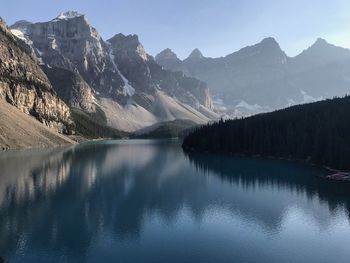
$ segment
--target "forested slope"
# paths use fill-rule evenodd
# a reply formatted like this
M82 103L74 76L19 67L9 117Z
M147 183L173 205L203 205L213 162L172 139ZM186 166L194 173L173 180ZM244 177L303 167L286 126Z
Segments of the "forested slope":
M204 126L196 130L185 138L183 144L183 148L203 151L218 152L253 155L257 155L281 157L311 161L316 164L325 165L340 169L350 169L350 96L308 104L300 105L269 113L257 115L248 118L223 121Z

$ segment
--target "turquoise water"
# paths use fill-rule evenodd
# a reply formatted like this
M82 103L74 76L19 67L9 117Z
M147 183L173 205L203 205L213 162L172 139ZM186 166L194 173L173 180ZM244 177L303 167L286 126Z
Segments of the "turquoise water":
M320 177L325 172L317 168L280 161L231 157L207 154L185 154L177 141L149 141L109 141L90 143L72 147L46 150L31 150L0 153L0 256L7 262L217 262L318 262L350 262L350 184L327 181Z

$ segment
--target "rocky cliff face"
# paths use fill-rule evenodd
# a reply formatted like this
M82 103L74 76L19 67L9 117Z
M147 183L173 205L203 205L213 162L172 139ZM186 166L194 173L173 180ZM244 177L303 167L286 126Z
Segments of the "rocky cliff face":
M123 34L119 34L108 40L111 50L121 72L129 81L136 91L137 92L152 93L159 89L187 104L195 108L199 108L201 104L211 110L212 103L208 88L205 83L193 78L188 77L181 73L175 73L168 70L164 70L155 60L152 56L148 55L136 35L123 36Z
M118 98L127 96L124 91L123 87L124 83L121 77L117 72L109 56L108 48L96 30L90 24L85 16L74 12L61 13L57 18L48 22L40 23L16 23L11 28L22 32L30 39L38 54L46 65L53 68L64 68L79 73L92 89L104 96Z
M185 67L184 68L182 62L177 56L171 49L168 48L157 54L155 58L156 62L162 66L166 69L170 69L173 71L181 71L185 73L186 74L187 73Z
M52 127L61 132L69 132L71 121L69 108L62 100L58 98L47 77L38 64L36 58L27 53L22 44L18 42L8 29L4 22L0 19L0 98L15 106L23 112L32 115L47 126Z
M42 66L44 71L50 80L53 86L59 97L63 99L67 104L74 108L80 109L87 112L95 112L96 106L94 100L94 96L92 91L90 87L80 75L74 71L69 70L61 68L51 68L46 66Z

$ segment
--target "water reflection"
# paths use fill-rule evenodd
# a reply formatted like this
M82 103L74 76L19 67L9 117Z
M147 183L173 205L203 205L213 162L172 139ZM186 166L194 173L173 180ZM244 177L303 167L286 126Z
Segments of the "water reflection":
M141 241L156 216L170 227L178 224L184 220L184 213L188 214L191 222L196 225L206 224L208 213L219 211L232 217L240 218L248 224L253 224L271 234L278 234L291 211L298 211L310 217L321 231L325 231L331 227L335 220L341 219L350 209L348 185L325 181L316 176L323 172L318 169L306 167L275 161L233 158L196 154L185 155L177 143L142 141L125 143L112 141L44 151L28 151L0 154L0 254L6 259L27 262L38 262L42 260L82 262L88 260L101 245L101 241L106 242L111 238L119 244L137 243Z
M286 191L299 195L306 196L308 200L317 200L319 203L326 204L330 212L334 214L338 208L346 208L348 214L350 214L350 184L346 182L340 182L324 179L323 176L328 174L329 172L320 168L296 163L291 163L281 160L277 160L256 158L234 157L227 155L217 155L188 152L186 155L197 170L204 174L217 175L224 180L252 192L256 189L266 188L272 191Z

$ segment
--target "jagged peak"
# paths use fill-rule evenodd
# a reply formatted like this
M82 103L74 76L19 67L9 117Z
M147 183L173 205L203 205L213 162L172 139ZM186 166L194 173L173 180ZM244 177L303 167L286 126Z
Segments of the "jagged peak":
M261 43L272 44L278 44L278 43L275 38L271 37L268 37L264 38L261 42Z
M324 39L322 38L318 38L310 48L310 49L321 48L333 46L335 47L335 46L331 44Z
M317 38L316 42L314 43L317 44L329 44L325 39L321 38Z
M250 52L254 51L252 52L255 54L263 54L266 52L272 52L276 54L283 54L283 56L286 56L284 52L281 48L279 44L274 37L268 37L266 38L265 38L260 42L259 43L252 46L248 46L248 47L241 49Z
M271 37L266 37L268 38L264 38L261 42L256 45L266 47L277 49L281 49L279 44L276 40L275 38Z
M329 50L338 51L348 51L348 49L334 45L322 38L318 38L310 47L302 52L302 54L313 52L314 53L319 53L323 54L326 50L331 51Z
M106 42L111 45L112 49L117 50L125 50L132 53L132 52L136 52L144 61L147 61L149 57L144 48L142 44L140 43L138 35L135 34L125 35L121 33L120 32Z
M175 59L177 60L178 58L176 54L177 53L175 53L169 48L167 48L165 49L158 54L156 55L156 59Z
M201 51L197 48L193 50L187 59L200 59L204 58L204 57Z
M139 40L139 39L138 35L134 34L124 35L123 33L119 33L115 35L106 42L118 44L126 44L136 45L136 46L141 44Z

